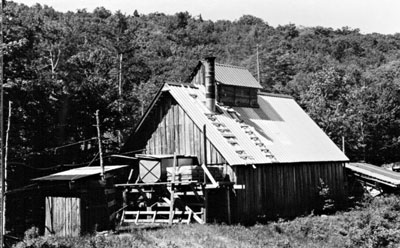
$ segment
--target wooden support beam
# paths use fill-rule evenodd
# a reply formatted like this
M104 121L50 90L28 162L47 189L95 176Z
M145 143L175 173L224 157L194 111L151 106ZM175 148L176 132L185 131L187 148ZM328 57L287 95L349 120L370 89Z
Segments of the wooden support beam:
M146 186L161 185L172 185L172 182L158 182L156 183L133 183L119 184L115 184L116 187L134 187L134 188ZM199 184L199 182L195 180L191 180L193 181L183 181L175 182L176 185L186 185L195 184Z
M205 173L210 180L213 186L214 186L218 187L218 183L217 182L212 175L211 172L210 172L205 164L202 164L201 166L203 169Z
M206 129L206 125L204 125L203 128L203 139L204 151L204 155L202 167L203 167L204 164L204 167L207 167L207 138ZM208 183L206 182L206 178L205 169L204 171L204 183Z
M231 222L231 204L230 193L231 187L225 187L226 191L227 203L227 222L230 226Z
M204 207L203 222L206 223L207 223L208 213L208 190L206 189L204 189L205 198L204 203L205 206Z
M172 181L170 193L171 194L170 199L171 203L170 204L170 212L169 221L169 225L172 225L173 221L174 203L174 191L175 175L177 163L177 160L176 153L174 153L173 162L172 180L170 181Z

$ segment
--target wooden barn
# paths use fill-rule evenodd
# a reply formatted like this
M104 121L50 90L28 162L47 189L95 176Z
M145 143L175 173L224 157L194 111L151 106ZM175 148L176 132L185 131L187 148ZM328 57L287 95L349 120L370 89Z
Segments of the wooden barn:
M101 176L102 170L100 166L84 167L69 170L34 179L32 180L38 183L40 192L45 198L45 224L44 231L45 235L68 236L78 236L82 234L92 233L96 231L109 229L113 227L118 204L118 195L114 186L116 177L121 178L125 174L127 166L123 165L117 166L105 166L103 180Z
M344 163L349 160L328 137L291 97L261 92L261 86L246 68L217 64L212 56L199 63L193 72L191 82L185 84L167 83L161 88L123 148L125 153L141 150L146 154L177 154L197 157L199 163L209 166L220 167L225 181L233 182L231 197L223 198L226 202L233 221L245 223L280 217L292 217L307 213L322 206L326 198L333 199L335 204L340 204L345 197ZM221 198L208 198L207 205L209 209L220 204ZM320 194L324 187L325 195Z

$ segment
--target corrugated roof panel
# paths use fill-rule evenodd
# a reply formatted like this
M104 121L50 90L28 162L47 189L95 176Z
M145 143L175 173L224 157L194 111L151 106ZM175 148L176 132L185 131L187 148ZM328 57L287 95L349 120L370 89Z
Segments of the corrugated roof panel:
M348 159L330 139L300 107L292 98L268 95L258 95L259 108L248 108L234 107L233 111L222 106L224 114L215 114L215 119L223 124L230 130L234 140L229 141L237 145L232 146L229 142L206 115L212 113L204 106L205 97L201 90L195 88L176 86L169 86L169 91L182 108L201 130L206 123L208 137L210 141L227 161L230 165L253 164L308 162L335 161L348 161ZM243 159L234 149L242 151L252 159ZM252 131L251 135L242 127L245 123Z
M259 95L258 100L261 109L267 116L274 117L267 119L255 118L251 116L245 116L245 108L235 108L238 112L243 114L242 118L247 122L254 123L262 132L268 138L272 139L272 145L267 146L279 162L301 162L334 161L348 161L348 159L330 139L315 123L300 107L293 99L280 97Z
M398 187L400 186L400 173L388 170L381 167L365 163L349 163L345 165L345 167L353 171L353 172L361 174L361 177L368 178L369 180L376 181L382 183L384 183L391 186Z
M42 177L33 179L33 180L38 181L67 181L76 180L87 177L102 173L101 172L101 167L99 166L92 166L90 167L82 167L68 170L57 173ZM118 169L123 168L128 166L126 165L116 165L112 166L104 166L104 171L107 172Z
M238 86L243 87L248 87L253 88L262 89L262 87L259 83L253 76L246 68L228 65L219 64L215 64L215 75L216 81L226 85Z

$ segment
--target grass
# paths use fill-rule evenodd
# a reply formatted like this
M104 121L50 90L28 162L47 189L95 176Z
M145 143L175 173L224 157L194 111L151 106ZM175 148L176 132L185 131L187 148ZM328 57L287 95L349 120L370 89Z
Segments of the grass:
M91 248L160 247L174 248L183 247L211 247L222 248L241 247L245 248L262 247L372 247L400 247L400 196L395 196L377 197L372 200L367 200L359 206L349 211L327 216L312 216L300 217L290 221L283 220L263 225L258 224L253 226L247 227L239 225L178 225L170 227L165 227L146 229L135 228L125 233L74 238L38 237L29 233L25 241L15 245L19 248L45 248L70 248L74 247Z

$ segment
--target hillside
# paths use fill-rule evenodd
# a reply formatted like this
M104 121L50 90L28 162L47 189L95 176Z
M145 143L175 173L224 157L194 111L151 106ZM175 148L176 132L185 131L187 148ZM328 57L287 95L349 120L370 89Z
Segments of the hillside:
M128 15L98 7L92 13L82 9L75 12L61 13L47 6L36 5L31 7L7 1L4 12L4 66L5 102L13 100L13 112L10 139L10 161L33 167L52 167L70 164L87 164L96 152L93 145L63 147L56 152L53 148L95 137L94 112L100 108L102 130L109 136L108 151L117 151L148 105L157 88L166 81L186 81L198 60L211 54L217 57L217 62L244 66L257 76L256 50L258 45L260 66L260 81L266 91L292 95L340 147L344 137L347 155L354 161L361 160L377 164L399 161L400 138L400 35L362 34L346 27L336 30L323 27L298 27L292 24L274 28L265 21L253 16L245 15L236 21L208 21L185 12L169 15L158 13L143 15L137 11Z

